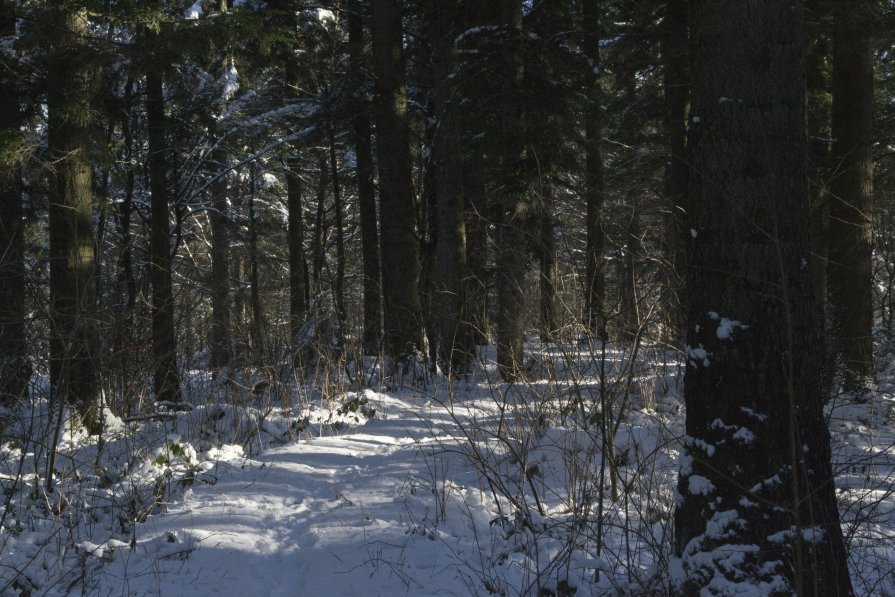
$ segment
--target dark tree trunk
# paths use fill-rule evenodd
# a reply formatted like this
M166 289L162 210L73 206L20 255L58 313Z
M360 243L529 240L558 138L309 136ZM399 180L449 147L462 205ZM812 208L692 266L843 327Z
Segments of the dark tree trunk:
M521 97L524 74L521 45L523 33L521 0L500 0L501 24L504 31L501 52L501 88L499 94L502 142L501 189L499 253L497 258L498 278L497 351L498 366L505 381L512 382L519 378L523 361L525 323L524 316L525 278L527 259L525 239L528 207L526 200L526 189L522 180L524 164L523 107Z
M422 322L418 292L419 274L419 245L414 222L415 208L409 148L409 133L407 119L407 95L404 71L402 16L402 2L395 0L378 0L372 3L372 35L376 98L375 109L379 160L382 282L386 353L397 359L411 355L422 347Z
M556 266L554 185L548 182L543 188L539 215L538 252L540 271L540 335L542 342L550 342L555 341L558 327L556 317L556 291L555 286Z
M438 298L440 353L445 372L463 373L467 370L474 352L470 315L463 280L467 276L465 211L462 189L461 151L456 111L455 87L452 77L456 64L455 38L460 32L461 7L459 0L437 0L432 3L431 43L433 55L433 71L435 83L436 127L434 154L437 165L435 173L437 233L435 290Z
M316 208L311 247L312 251L311 274L311 295L313 299L312 309L317 310L321 308L320 301L323 296L322 274L324 266L327 228L325 215L326 209L325 203L326 197L326 189L328 180L325 155L321 152L318 157L318 181L316 197Z
M688 279L689 312L685 384L687 444L682 459L676 527L676 549L683 571L677 593L695 596L717 582L726 587L767 585L771 594L852 595L833 483L829 435L824 420L820 376L820 329L813 304L807 229L809 191L806 164L804 19L801 5L783 0L700 2L693 4L693 116L690 131L690 226L695 232L690 243ZM719 556L734 548L736 557Z
M227 165L225 151L216 151L213 163L217 170L211 175L220 177L211 185L211 209L209 213L211 233L211 269L210 286L212 311L211 320L211 369L217 371L230 365L231 355L230 318L230 237L228 211L228 189L227 176L222 174Z
M641 304L637 282L637 274L636 269L637 257L641 251L641 231L639 211L636 204L636 198L632 192L628 198L630 205L629 217L625 231L625 240L622 250L622 258L619 263L620 270L619 291L619 313L621 317L621 338L625 341L631 341L637 336L641 323L640 309Z
M583 28L582 43L587 61L585 75L585 150L586 256L584 292L584 325L592 336L606 337L605 287L604 258L605 235L602 221L603 185L601 144L602 128L601 105L601 94L598 81L602 66L599 47L600 33L599 0L583 0Z
M472 345L488 345L490 330L488 295L488 275L489 252L491 244L489 237L489 221L486 215L488 202L485 190L482 166L484 159L480 154L473 153L463 166L463 190L466 201L466 212L467 232L466 255L468 271L464 291L472 333Z
M96 275L91 162L89 155L91 136L90 130L91 98L95 74L85 48L85 38L88 34L86 10L78 8L77 3L66 0L54 0L50 6L53 29L47 77L48 151L52 166L49 195L51 335L51 383L54 399L74 405L84 423L91 432L99 431L101 424L97 365L98 339L96 324Z
M664 179L665 209L663 240L665 259L665 273L663 283L663 319L668 339L679 345L684 340L686 316L684 286L687 240L690 234L686 228L688 169L686 159L686 113L689 96L688 41L688 2L677 0L668 0L663 24L664 118L666 159Z
M869 2L845 3L836 10L833 40L832 169L829 212L828 303L830 322L830 345L837 365L842 368L843 388L851 392L866 391L865 384L874 377L873 364L872 197L873 165L871 147L873 136L873 58L868 17L871 12Z
M256 362L262 366L267 362L266 347L264 332L266 327L264 321L260 295L261 291L258 255L258 217L255 207L255 183L257 172L254 163L250 168L248 201L249 223L249 240L248 253L251 313L250 336Z
M174 321L174 307L171 264L169 201L167 182L167 158L166 127L162 75L154 69L147 73L146 81L147 103L147 121L149 148L149 168L151 199L151 227L149 277L152 290L152 298L150 306L152 321L152 340L154 364L154 390L157 401L176 403L181 401L180 379L177 364L177 345Z
M302 187L299 173L300 169L299 159L297 155L288 157L286 166L288 226L290 303L290 331L293 350L297 348L294 344L307 318L306 263L304 249L304 237L302 211ZM298 357L297 351L293 356Z
M23 157L25 140L20 129L24 120L12 75L14 71L7 66L0 73L0 405L9 405L26 394L31 368L27 353L25 321L25 269L23 235L24 231L20 169ZM16 16L14 3L8 0L0 0L0 36L4 41L15 38Z
M347 314L345 306L344 286L345 276L345 246L342 202L334 133L334 124L330 121L329 132L329 159L331 174L331 180L333 188L333 208L335 215L336 272L333 289L335 307L338 324L338 340L339 346L343 346L347 322Z
M361 15L361 0L347 0L346 5L349 42L348 40L350 78L354 86L354 114L352 118L353 137L357 168L358 199L363 267L363 348L366 353L376 353L380 347L382 324L380 256L376 201L373 177L373 164L369 112L363 69L369 53L368 47L364 40L363 22Z

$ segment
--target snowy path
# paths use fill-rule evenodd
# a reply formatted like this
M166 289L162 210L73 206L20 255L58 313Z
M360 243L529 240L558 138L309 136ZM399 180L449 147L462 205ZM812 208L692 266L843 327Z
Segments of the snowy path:
M423 445L433 441L431 432L417 416L446 419L442 410L407 403L379 394L377 417L364 426L340 436L319 438L269 450L256 458L223 463L203 476L215 484L198 482L162 516L154 516L136 528L137 550L124 547L102 574L98 594L221 595L333 595L469 594L458 575L448 542L423 539L414 533L415 521L425 518L433 500L430 490L421 486L427 473Z

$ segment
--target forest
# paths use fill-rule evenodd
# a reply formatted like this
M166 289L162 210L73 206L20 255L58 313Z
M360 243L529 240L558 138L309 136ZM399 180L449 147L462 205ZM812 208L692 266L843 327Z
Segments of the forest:
M0 502L0 595L374 595L895 595L895 136L895 1L868 0L0 0Z

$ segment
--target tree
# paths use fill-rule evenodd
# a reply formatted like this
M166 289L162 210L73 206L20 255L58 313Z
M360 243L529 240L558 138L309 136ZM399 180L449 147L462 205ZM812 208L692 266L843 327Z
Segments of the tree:
M20 170L26 154L26 145L21 129L26 117L20 101L22 90L14 69L6 67L0 74L0 405L7 404L25 395L31 371L26 342L24 290L25 286L24 233ZM0 2L0 39L4 44L15 37L16 16L15 2L4 0Z
M97 276L93 218L91 150L91 101L96 75L87 42L88 34L87 10L80 3L69 0L52 0L48 7L50 45L47 69L48 150L51 172L49 193L51 334L50 351L51 387L58 408L64 402L74 405L87 428L94 433L100 429L99 390L96 360L98 353L98 335L96 322Z
M146 103L149 155L149 169L151 204L151 223L149 275L152 292L150 309L152 320L152 340L154 364L154 389L156 400L171 403L181 403L180 379L177 364L177 342L174 320L174 303L171 270L170 224L166 156L167 148L162 75L157 67L151 66L146 75ZM160 59L156 57L151 63L156 65ZM147 38L158 40L154 35Z
M602 127L599 81L599 75L602 70L600 59L600 32L599 3L595 0L583 0L582 43L586 60L585 69L585 169L584 173L586 213L586 257L584 289L584 324L591 335L606 338L604 258L605 235L602 222L603 184L601 147Z
M380 250L375 193L369 110L366 91L363 87L363 69L369 54L369 46L365 43L361 0L348 0L345 7L348 31L349 76L354 94L352 129L356 161L356 170L358 193L359 224L361 233L363 281L363 348L365 352L374 353L379 349L382 328Z
M467 275L466 244L466 218L462 184L462 157L457 116L457 103L455 79L456 57L455 39L460 32L461 5L458 0L439 0L433 3L431 32L432 36L433 71L436 87L435 94L437 126L434 143L436 214L437 227L436 242L436 281L435 285L440 323L440 355L446 371L462 372L466 370L474 354L473 336L463 280Z
M501 47L501 89L499 96L502 152L501 156L499 222L499 245L497 261L498 271L497 360L502 377L509 383L519 378L523 357L525 323L524 316L524 295L527 254L525 244L528 209L525 186L522 178L525 155L523 131L523 107L521 96L524 73L521 46L523 37L522 4L520 0L500 0L500 16L504 37Z
M663 82L665 115L664 121L666 161L664 181L665 206L666 214L664 225L664 251L666 261L664 287L664 320L673 338L680 338L684 332L685 318L685 303L683 295L683 280L686 257L686 240L689 234L685 226L688 171L686 160L686 113L689 96L689 75L687 66L688 18L688 3L677 0L667 0L663 27Z
M679 478L680 501L676 517L676 551L683 567L676 592L687 595L757 586L769 594L852 595L833 483L829 437L824 421L820 374L820 328L813 302L806 221L809 216L805 118L804 16L801 5L781 0L752 1L696 2L691 5L694 42L692 59L693 103L690 131L690 243L688 279L689 310L685 386L687 440Z
M419 268L419 249L414 220L415 208L409 146L409 137L403 43L402 4L401 0L378 0L372 3L372 22L373 64L375 79L375 108L377 145L379 161L382 285L386 353L398 360L413 355L422 347L422 323L418 290Z
M873 327L872 214L873 159L872 155L874 91L873 80L873 58L869 22L869 1L841 3L835 11L833 37L832 164L829 211L828 300L831 351L842 367L843 389L860 393L873 375Z

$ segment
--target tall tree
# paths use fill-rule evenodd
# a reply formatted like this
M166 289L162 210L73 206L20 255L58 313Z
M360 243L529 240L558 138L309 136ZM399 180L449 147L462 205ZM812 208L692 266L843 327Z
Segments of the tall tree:
M874 89L873 80L873 56L870 34L870 2L863 1L842 3L836 8L833 32L832 167L829 210L828 303L830 326L830 345L834 356L842 367L844 390L860 392L873 376L873 340L872 201L873 163L872 154Z
M308 307L307 302L307 267L304 248L304 238L302 204L302 187L300 175L300 160L296 149L294 154L286 159L286 163L288 231L290 310L290 337L292 342L296 341L307 318ZM293 353L293 359L298 361L299 353Z
M686 113L689 96L689 76L687 60L688 28L688 3L677 0L667 0L662 29L662 56L663 66L665 154L664 192L666 201L663 240L666 263L664 281L664 300L663 319L672 339L682 339L686 319L683 281L686 262L686 240L689 233L686 229L686 204L688 169L686 159Z
M824 419L820 375L820 326L814 314L806 220L809 216L805 116L805 55L803 7L787 0L715 1L699 0L692 5L692 49L693 105L690 132L690 226L695 232L690 244L688 279L689 310L685 386L687 442L680 473L675 545L683 570L676 592L693 596L720 586L725 593L758 586L770 594L852 595L833 482L829 436Z
M365 41L362 14L362 2L358 0L347 0L345 7L348 31L349 75L354 93L352 128L356 162L359 221L361 235L363 280L363 350L371 354L380 348L382 323L380 253L371 138L371 129L366 90L363 86L365 79L363 70L369 57L369 48Z
M75 405L83 422L91 432L99 431L101 425L97 364L98 340L96 309L97 291L92 189L91 144L91 101L96 75L87 41L88 33L87 11L80 2L69 0L52 0L48 5L50 43L47 76L48 147L51 168L49 203L51 333L50 360L51 385L57 405L62 401Z
M23 238L24 234L20 170L26 153L25 140L21 130L25 117L20 96L22 89L15 75L16 70L7 65L0 73L0 405L8 403L24 395L31 372L27 352L25 328L25 268ZM1 0L0 5L0 43L6 45L14 38L16 30L16 6L12 0Z
M146 103L148 136L151 221L149 276L152 293L150 308L152 320L152 340L154 364L154 389L156 400L171 403L181 402L180 380L177 365L177 347L174 317L174 304L171 265L169 199L168 189L166 124L162 73L154 66L150 66L146 76ZM160 62L157 56L152 65ZM147 39L158 39L151 35Z
M500 0L500 20L503 33L501 48L501 90L499 94L502 150L500 179L499 183L501 194L497 266L498 273L497 358L502 377L507 381L514 381L519 378L523 357L525 322L524 316L525 280L527 253L525 248L526 226L528 207L525 187L522 176L525 156L523 129L523 106L521 96L524 74L522 51L523 27L521 0Z
M372 3L372 22L373 66L375 78L375 108L377 145L379 160L382 285L386 353L397 359L412 355L422 347L422 323L418 290L419 268L419 245L415 228L415 207L410 155L402 24L403 4L400 0L377 0Z
M228 216L229 202L227 176L223 175L227 165L226 152L219 148L213 154L212 166L218 179L210 186L211 208L209 216L212 240L211 245L211 270L209 287L212 305L210 342L211 346L211 366L214 371L229 366L231 357L230 314L230 224Z
M605 236L602 219L603 189L603 168L601 150L602 122L599 78L602 68L600 57L600 24L598 0L583 0L582 41L585 59L585 175L585 211L586 243L584 297L584 324L590 334L605 338L606 332L604 254Z
M465 371L474 353L473 336L463 281L467 274L466 255L466 218L462 184L462 158L457 117L457 101L455 81L456 55L455 39L460 32L461 4L459 0L438 0L433 3L431 32L432 36L433 72L436 83L435 97L437 126L434 144L437 230L436 239L436 279L435 289L438 298L440 353L446 371Z

